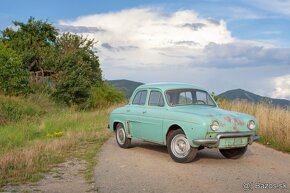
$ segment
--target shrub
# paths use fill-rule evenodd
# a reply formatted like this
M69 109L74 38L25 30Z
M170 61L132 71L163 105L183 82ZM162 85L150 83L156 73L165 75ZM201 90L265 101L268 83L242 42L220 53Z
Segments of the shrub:
M28 85L29 79L29 75L28 71L23 68L21 61L21 57L17 55L14 51L8 48L2 43L0 43L0 92L1 92L6 95L17 95L25 93L27 93L29 89Z
M81 105L87 101L90 96L90 88L102 80L100 67L98 58L92 50L93 49L94 41L86 38L68 33L66 33L57 39L56 47L59 55L59 60L56 64L55 70L56 74L55 83L55 90L53 94L54 98L58 101L63 102L70 105Z
M104 82L94 86L90 89L90 92L89 97L83 108L89 109L87 108L102 108L106 107L110 105L119 103L125 99L124 95L121 91L117 90L113 87Z

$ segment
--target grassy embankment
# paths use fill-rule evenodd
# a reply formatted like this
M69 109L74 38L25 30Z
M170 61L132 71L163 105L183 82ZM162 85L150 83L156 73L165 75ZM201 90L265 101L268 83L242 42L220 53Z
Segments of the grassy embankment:
M0 187L8 183L16 183L28 181L36 181L41 178L41 173L49 170L56 164L62 162L69 157L76 157L87 161L87 168L84 174L86 179L90 180L92 176L94 167L96 163L95 155L100 147L111 135L107 128L108 115L112 108L108 108L103 110L81 112L64 106L58 105L50 101L47 97L31 96L26 99L15 97L8 97L0 96Z
M270 146L278 150L290 152L290 109L286 109L275 107L265 104L253 104L241 101L235 101L231 102L227 101L220 101L220 107L226 109L246 113L252 115L256 117L259 123L260 128L258 132L261 137L260 143Z
M14 97L6 97L0 96L0 187L8 183L17 183L27 181L35 181L41 178L41 172L47 171L56 164L62 162L69 157L77 157L87 161L87 170L84 172L86 179L91 180L93 169L96 163L95 157L96 153L100 147L111 135L106 128L109 113L113 107L102 110L81 112L70 108L55 104L45 97L31 96L25 99ZM221 108L247 113L256 116L260 124L260 128L259 133L262 137L261 142L271 146L279 150L290 152L290 112L284 109L271 107L267 105L260 104L256 105L243 102L233 102L221 101Z

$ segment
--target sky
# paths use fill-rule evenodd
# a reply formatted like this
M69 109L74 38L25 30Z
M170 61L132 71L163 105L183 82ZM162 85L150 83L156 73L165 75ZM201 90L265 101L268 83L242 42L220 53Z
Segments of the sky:
M153 82L181 82L194 84L205 88L218 94L227 90L241 88L265 96L279 98L290 99L290 0L189 0L178 1L168 0L108 0L104 1L98 0L93 1L83 0L13 0L7 1L1 0L0 15L0 31L11 26L13 20L25 22L30 16L47 21L57 27L60 32L71 32L95 39L96 43L94 49L99 57L104 79L127 79L146 83Z

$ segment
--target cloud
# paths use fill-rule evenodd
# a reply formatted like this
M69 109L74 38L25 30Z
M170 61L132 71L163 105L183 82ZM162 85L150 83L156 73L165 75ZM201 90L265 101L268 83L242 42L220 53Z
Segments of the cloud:
M64 31L70 29L74 32L94 39L98 41L95 48L99 56L105 78L110 79L126 78L146 82L167 81L196 82L217 92L224 90L238 88L243 88L259 94L265 94L269 96L278 85L273 83L273 79L286 74L290 74L290 48L282 48L266 42L239 40L233 37L224 20L218 20L211 18L204 18L194 11L190 10L180 10L173 12L166 12L161 9L145 8L135 8L120 11L84 16L82 16L72 21L67 21L63 20L59 22L60 29Z
M278 98L290 99L290 74L288 75L282 76L274 78L273 80L275 87L275 91L274 91L272 96Z
M257 0L253 0L249 1L250 4L254 4L255 5L261 9L262 9L279 14L286 15L286 16L290 16L290 0L277 0L273 1Z
M105 30L97 27L92 27L80 26L64 25L56 25L56 28L60 30L61 33L65 32L80 33L90 33L105 32Z

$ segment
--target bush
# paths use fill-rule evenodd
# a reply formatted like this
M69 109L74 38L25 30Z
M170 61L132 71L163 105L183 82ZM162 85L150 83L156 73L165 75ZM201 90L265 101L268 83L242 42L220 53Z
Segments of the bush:
M55 70L56 74L55 85L55 89L53 93L54 98L58 101L63 102L70 105L83 105L87 101L90 96L90 88L102 80L100 67L98 58L92 50L95 41L86 39L81 36L66 33L57 39L57 43L56 44L59 56L59 60L56 64Z
M121 91L117 90L113 87L104 82L94 86L90 89L90 92L89 97L83 108L89 109L90 108L103 108L113 104L116 104L121 102L126 99L125 98L124 95Z
M0 92L1 92L6 95L17 95L25 93L27 93L29 89L28 85L29 81L29 75L28 71L23 68L21 61L21 57L17 55L14 51L8 48L2 43L0 43Z

